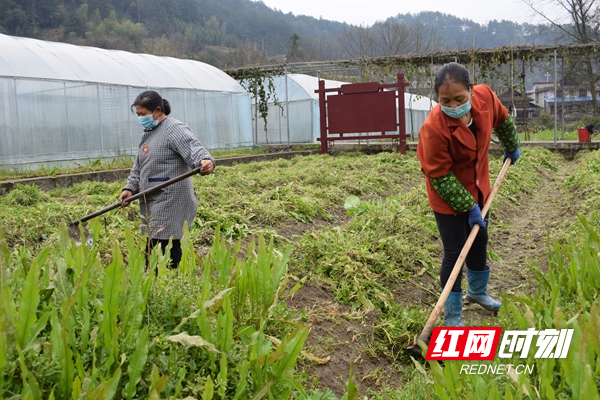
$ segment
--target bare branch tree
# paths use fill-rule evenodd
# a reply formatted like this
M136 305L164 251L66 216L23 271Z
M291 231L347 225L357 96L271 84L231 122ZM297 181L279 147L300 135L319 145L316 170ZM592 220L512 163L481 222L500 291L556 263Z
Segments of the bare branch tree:
M415 21L412 26L414 45L414 52L418 54L436 51L443 49L445 46L445 41L439 37L436 27L426 25L419 21Z
M345 28L342 36L337 39L349 57L356 58L372 57L376 55L376 42L372 30L368 27L360 26Z
M378 40L378 55L384 56L389 55L397 55L414 53L415 48L414 33L410 27L403 23L396 21L388 21L380 23L376 23L372 28Z
M308 38L307 46L304 49L306 58L310 60L326 60L339 59L344 56L338 42L333 38L328 35L323 35L317 39Z

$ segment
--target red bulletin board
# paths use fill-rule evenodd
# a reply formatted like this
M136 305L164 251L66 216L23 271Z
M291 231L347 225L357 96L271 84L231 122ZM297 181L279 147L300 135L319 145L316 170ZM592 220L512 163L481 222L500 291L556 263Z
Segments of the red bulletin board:
M398 82L393 84L382 84L375 82L352 84L347 84L335 89L325 89L325 81L319 80L319 89L314 92L319 93L320 117L321 132L320 139L323 153L327 153L329 144L336 140L354 140L391 138L393 142L396 138L401 153L406 154L406 139L404 105L404 87L408 85L404 82L403 74L398 74Z

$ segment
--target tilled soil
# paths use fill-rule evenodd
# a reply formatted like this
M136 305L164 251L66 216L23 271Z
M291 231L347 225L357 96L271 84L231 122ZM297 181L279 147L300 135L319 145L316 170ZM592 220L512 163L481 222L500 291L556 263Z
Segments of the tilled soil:
M574 171L576 164L572 162L562 161L556 172L540 170L540 176L544 179L537 190L524 199L515 212L500 213L496 216L500 225L506 226L506 229L495 229L493 219L491 223L489 248L502 259L488 261L492 270L488 290L493 297L500 299L503 294L515 295L521 292L531 292L537 287L529 267L535 265L546 268L549 254L549 242L558 239L557 234L571 222L570 218L575 219L574 209L576 208L573 197L565 187L565 182ZM478 325L485 320L492 324L495 318L491 313L474 304L467 304L464 308L465 325Z
M570 222L569 218L575 219L574 212L576 206L574 198L566 189L564 183L576 168L576 164L560 160L557 172L539 170L542 181L537 190L521 197L517 210L497 211L491 215L489 250L499 256L501 260L489 260L492 271L489 286L489 293L500 300L504 293L514 295L520 292L531 292L537 286L528 267L534 264L547 268L548 251L548 241L553 239L556 233ZM376 391L381 388L399 388L403 383L402 368L397 368L392 361L375 355L367 339L373 334L373 324L377 323L378 314L371 313L357 319L347 308L335 302L333 293L323 284L309 282L287 304L306 313L311 330L306 343L306 350L320 357L330 357L330 361L321 365L307 363L305 370L319 388L330 387L338 397L344 393L351 365L362 396L369 387ZM431 311L439 296L439 281L426 273L408 281L398 282L398 286L394 291L395 301L412 306L417 305ZM463 318L467 326L481 325L485 320L492 326L496 320L496 316L477 305L465 303ZM292 237L291 232L286 232L286 237Z

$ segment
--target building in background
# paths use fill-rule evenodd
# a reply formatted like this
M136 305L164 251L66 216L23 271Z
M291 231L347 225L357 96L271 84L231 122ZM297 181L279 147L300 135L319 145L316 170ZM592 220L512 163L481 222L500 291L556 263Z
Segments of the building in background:
M528 94L533 98L533 102L547 114L554 115L555 111L555 107L557 107L556 111L558 115L563 115L567 121L573 121L581 119L584 116L593 114L592 96L589 89L575 85L567 85L563 86L561 81L557 81L557 91L554 87L554 82L535 82L533 85L533 90ZM600 100L600 91L597 91L596 95Z
M498 96L498 97L502 103L513 117L517 125L522 125L525 123L525 119L529 122L538 117L540 113L541 108L534 103L534 98L528 96L524 100L522 93L517 90L509 91L511 90L507 90Z

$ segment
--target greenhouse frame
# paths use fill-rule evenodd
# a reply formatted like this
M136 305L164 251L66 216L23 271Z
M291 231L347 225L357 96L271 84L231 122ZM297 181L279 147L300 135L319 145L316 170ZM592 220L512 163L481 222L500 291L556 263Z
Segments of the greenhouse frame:
M320 136L319 96L315 91L319 86L319 78L303 74L288 74L272 77L276 102L271 98L269 104L266 131L263 121L255 115L255 120L252 128L256 143L260 145L267 143L272 144L280 144L287 143L289 138L289 143L315 143ZM405 93L405 117L406 133L416 138L419 130L432 109L437 103L428 97ZM338 88L348 82L324 79L326 89ZM252 113L256 115L256 109L253 103Z
M172 112L170 116L187 123L206 149L222 149L253 146L250 96L239 83L217 68L201 62L89 47L10 36L0 34L0 154L0 167L18 169L42 165L69 164L80 161L132 156L137 153L140 138L143 131L130 107L137 95L146 90L155 90L171 103Z

